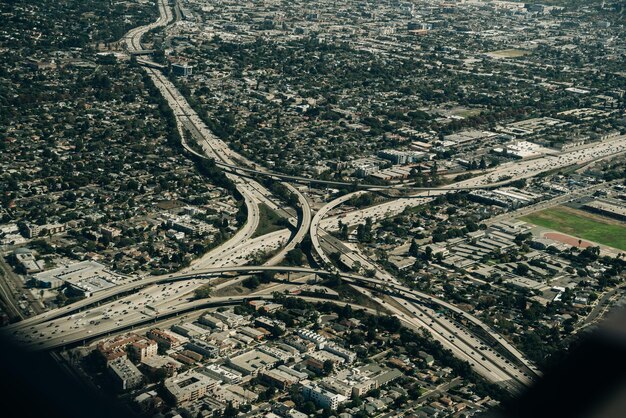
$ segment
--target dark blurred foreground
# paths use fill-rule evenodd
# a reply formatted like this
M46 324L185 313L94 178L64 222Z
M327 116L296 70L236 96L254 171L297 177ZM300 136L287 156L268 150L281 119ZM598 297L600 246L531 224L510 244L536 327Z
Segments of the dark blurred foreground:
M557 365L523 395L506 406L503 412L488 414L493 417L504 418L540 417L595 418L626 418L626 308L612 313L596 330L583 338L577 346L571 350L563 362Z
M487 414L492 417L504 418L541 417L593 418L597 417L626 418L626 309L612 314L597 330L590 334L568 355L564 361L549 372L520 398L506 405L504 410ZM9 341L0 341L0 417L90 418L123 417L130 415L130 411L116 402L80 383L60 367L49 354L24 352Z
M80 383L77 379L69 374L53 359L49 353L36 353L24 351L9 341L1 340L0 345L0 417L11 418L23 417L52 418L97 418L124 417L129 415L129 411L113 400L97 393L89 387Z

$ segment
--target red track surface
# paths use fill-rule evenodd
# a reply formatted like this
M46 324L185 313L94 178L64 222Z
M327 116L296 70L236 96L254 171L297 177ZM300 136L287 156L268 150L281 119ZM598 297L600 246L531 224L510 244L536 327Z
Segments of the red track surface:
M593 244L589 242L582 240L580 246L578 239L565 234L553 232L543 234L545 238L564 243L573 246L583 248L593 246Z

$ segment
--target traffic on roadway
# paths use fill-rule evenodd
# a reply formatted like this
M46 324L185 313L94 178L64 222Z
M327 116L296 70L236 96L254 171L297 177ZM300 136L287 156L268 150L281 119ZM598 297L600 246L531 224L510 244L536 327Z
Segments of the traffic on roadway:
M271 293L253 294L243 297L218 296L195 301L192 292L207 283L215 283L214 289L220 289L242 280L247 275L265 271L319 275L339 274L350 286L394 315L407 327L426 330L456 356L468 362L477 373L513 391L529 385L540 372L520 351L480 319L448 302L406 286L356 249L328 233L337 229L339 222L352 226L362 223L369 217L374 222L396 215L409 208L425 204L438 195L466 190L495 188L565 167L584 164L626 152L626 136L616 136L601 142L575 150L524 161L506 163L469 179L440 187L416 188L406 184L385 186L358 184L361 189L409 188L415 190L415 194L365 208L341 212L339 208L351 199L366 192L362 190L341 196L323 205L314 215L308 198L290 183L313 183L352 187L351 183L321 180L275 173L258 166L229 148L227 144L212 133L183 96L159 69L159 65L143 58L141 64L174 113L183 146L187 152L199 158L210 158L223 168L243 198L248 219L235 235L194 262L183 271L169 275L140 277L68 306L34 316L4 329L18 341L31 349L44 350L84 341L144 324L165 319L177 314L222 304L242 303L249 298L272 299ZM123 39L129 55L146 54L141 41L143 35L153 29L169 25L174 17L167 0L159 0L159 19L153 23L130 30ZM308 234L311 240L312 254L320 268L278 266L287 253L303 242ZM284 217L295 230L282 229L255 238L260 222L262 203ZM297 199L297 207L290 208L255 179L262 176L281 181ZM330 252L339 252L348 262L357 263L374 273L372 277L340 272L329 257ZM249 266L256 253L276 253L261 266ZM283 290L301 283L279 283L271 288ZM196 144L187 143L187 131ZM469 326L462 325L459 317Z

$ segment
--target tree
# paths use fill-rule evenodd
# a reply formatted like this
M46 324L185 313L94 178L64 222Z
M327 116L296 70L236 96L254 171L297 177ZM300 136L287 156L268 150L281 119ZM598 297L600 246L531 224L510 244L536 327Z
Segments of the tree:
M522 188L526 187L526 179L520 179L512 182L511 181L511 186L516 187L519 189L524 189Z
M425 260L432 260L433 252L432 248L429 246L427 246L424 255Z
M352 318L354 313L352 308L349 304L345 304L338 313L339 318L343 319L347 319Z
M328 280L326 284L330 287L333 288L335 288L341 286L342 282L341 276L337 273L334 273Z
M260 283L259 279L255 276L253 276L246 279L242 282L243 286L252 290L257 288L260 284Z
M413 239L411 242L409 250L409 255L414 257L418 257L419 253L419 247L416 241Z
M367 333L366 337L369 342L375 341L375 340L377 337L377 333L376 328L372 327L369 327Z
M438 166L437 161L434 161L430 169L430 174L432 178L436 177L438 170Z
M347 239L349 234L348 225L339 220L339 234L342 239Z
M394 401L393 400L393 405L397 408L398 408L405 404L408 400L408 398L404 395L403 395L399 397Z
M301 264L304 256L304 254L300 248L296 247L288 252L285 256L285 261L288 265L297 266Z
M273 398L276 393L276 388L272 386L271 386L269 387L268 387L264 394L266 399L270 399Z
M326 375L327 375L331 374L334 369L334 363L330 360L325 360L323 363L323 370Z
M211 286L209 285L203 285L195 290L194 293L194 299L205 299L210 297L211 293Z
M380 389L378 388L377 388L370 390L367 395L369 396L367 397L379 398L381 393Z
M365 222L365 224L358 225L357 230L357 239L361 242L371 242L373 238L372 229L372 219L368 217Z
M236 408L233 407L232 402L229 401L228 404L223 413L222 416L226 418L233 418L237 416L239 412Z
M274 337L277 338L283 335L284 333L284 332L282 328L276 325L272 326L271 332Z
M418 384L414 384L408 391L408 395L411 400L415 400L419 398L420 397L422 392L420 387Z
M527 265L525 264L519 263L515 269L515 273L521 275L519 276L524 276L528 273L529 269Z
M271 282L275 277L275 272L265 271L261 274L260 278L260 282L266 284Z
M68 299L64 292L63 293L62 291L57 294L55 301L58 306L64 306L67 302Z
M302 407L302 412L308 415L314 414L316 410L316 408L315 404L311 401L310 400L306 402L305 402L303 406Z

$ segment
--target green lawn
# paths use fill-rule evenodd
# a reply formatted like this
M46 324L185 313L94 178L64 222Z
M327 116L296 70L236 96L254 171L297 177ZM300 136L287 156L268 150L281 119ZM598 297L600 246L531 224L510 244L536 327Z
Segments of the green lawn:
M521 217L520 219L527 222L580 238L622 250L626 250L626 225L615 220L567 207L561 206L533 213L529 215Z
M259 206L259 214L260 212L259 224L253 236L256 237L264 235L285 228L284 224L281 223L282 217L275 212L265 204L261 203Z
M518 58L529 54L530 52L525 50L513 49L505 49L503 50L494 51L487 53L487 54L493 57L498 58Z

